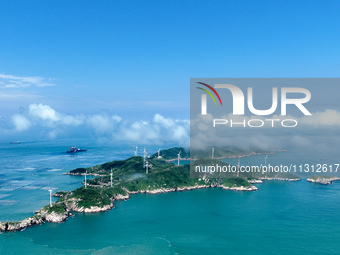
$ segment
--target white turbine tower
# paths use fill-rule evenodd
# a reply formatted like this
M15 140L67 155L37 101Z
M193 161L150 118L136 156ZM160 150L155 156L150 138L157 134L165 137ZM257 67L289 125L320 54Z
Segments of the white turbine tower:
M178 164L179 166L180 159L180 155L181 151L179 151L178 155L177 153L178 157Z
M148 174L148 168L149 166L148 161L146 161L146 174Z
M49 189L50 197L50 207L52 207L52 190L53 192L52 188Z
M160 157L160 148L158 151L158 160Z
M145 149L145 146L144 148L144 157L143 166L145 169L146 164L145 166L145 160L147 153Z
M113 172L112 174L112 169L111 167L110 180L110 185L112 188L112 180Z
M85 173L85 177L84 184L86 190L87 187L87 169Z
M214 159L214 147L212 147L212 159Z

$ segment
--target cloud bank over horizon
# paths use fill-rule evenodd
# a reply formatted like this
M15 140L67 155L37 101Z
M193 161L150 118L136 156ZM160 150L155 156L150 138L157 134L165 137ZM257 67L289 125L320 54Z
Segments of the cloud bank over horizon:
M164 117L160 114L155 114L152 119L132 121L123 118L117 115L101 114L97 114L87 115L83 114L73 115L60 112L47 105L39 103L40 104L31 104L19 114L15 114L8 118L1 118L1 127L2 139L9 137L26 137L30 139L52 139L72 137L86 137L90 136L107 141L116 142L129 142L142 144L162 144L170 142L185 146L189 146L189 120L183 120Z
M169 118L157 113L150 119L138 120L133 121L114 114L112 115L106 113L86 115L87 114L67 114L56 110L48 105L39 103L30 104L19 113L14 114L6 118L0 116L0 139L5 140L18 138L19 139L58 139L74 137L91 137L108 142L124 142L138 144L152 144L159 145L167 143L173 143L188 147L190 143L190 120L186 119L177 119ZM289 128L266 128L265 132L256 129L246 128L250 131L246 133L240 129L226 129L229 146L236 146L247 148L256 146L265 149L282 148L289 144L293 146L304 147L308 147L312 146L316 136L320 137L332 133L337 132L340 126L340 112L330 109L320 112L316 112L310 117L295 118L299 122L298 127L293 130ZM204 132L210 128L211 121L199 121L197 127ZM198 139L203 142L212 138L207 135ZM224 116L224 118L241 118L230 115ZM273 116L273 118L280 118L280 116ZM251 118L244 116L247 119Z

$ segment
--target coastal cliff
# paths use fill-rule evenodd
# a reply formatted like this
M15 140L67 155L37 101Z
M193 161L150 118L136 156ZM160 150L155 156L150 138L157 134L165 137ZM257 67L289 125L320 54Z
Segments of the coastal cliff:
M113 200L110 204L101 206L93 206L85 207L79 205L80 200L68 200L67 203L63 202L57 202L51 207L47 206L35 212L35 215L25 219L21 221L0 222L0 232L9 231L7 232L19 231L35 225L40 225L46 222L61 223L67 220L68 217L73 214L71 212L95 213L100 212L104 212L110 210L114 207ZM122 195L117 197L117 201L127 197Z
M21 221L15 222L14 221L10 222L4 222L0 223L0 231L4 232L5 231L17 231L22 230L34 225L40 225L46 222L50 222L59 223L64 222L68 217L68 213L60 213L60 214L53 211L52 212L48 212L48 210L40 209L35 215L25 219Z
M221 187L226 190L242 191L255 191L259 189L257 187L253 185L244 187L245 186L236 187L232 187L224 186L222 185Z

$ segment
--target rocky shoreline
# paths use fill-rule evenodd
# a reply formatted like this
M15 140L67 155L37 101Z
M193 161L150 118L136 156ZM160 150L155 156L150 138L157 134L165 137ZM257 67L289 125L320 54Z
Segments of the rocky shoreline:
M114 208L114 201L119 200L128 200L130 197L130 195L141 193L154 194L158 194L172 192L179 192L207 188L221 188L225 190L242 191L255 191L259 189L254 185L248 186L238 186L230 187L219 184L212 185L199 185L182 187L170 188L162 188L151 190L146 190L130 191L124 188L126 195L116 194L111 200L111 204L100 207L98 206L91 206L90 208L78 207L78 200L72 200L71 203L66 203L66 212L59 214L55 212L48 213L48 211L44 208L37 211L35 215L21 221L15 222L0 222L0 232L11 231L19 231L27 228L34 225L40 225L46 222L62 223L72 214L71 212L87 213L91 213L104 212L110 210ZM297 181L301 179L277 178L270 178L264 177L257 180L249 180L249 183L262 183L262 180L269 180L292 181ZM58 195L54 196L62 197ZM340 180L338 177L337 180Z
M89 208L79 207L77 204L78 200L75 200L71 203L65 203L67 207L66 213L59 214L55 212L48 213L48 211L43 208L35 212L35 215L18 222L0 222L0 232L4 232L6 231L10 232L23 230L31 226L40 225L46 222L62 223L72 214L71 212L87 213L91 213L104 212L112 209L115 207L113 202L117 200L128 200L131 194L145 193L150 194L158 194L172 192L179 192L192 190L206 188L212 188L219 187L226 190L243 191L254 191L259 189L255 186L245 187L242 186L238 187L228 187L221 185L215 185L199 185L183 187L171 188L163 188L152 190L148 190L130 191L126 189L127 195L117 194L111 201L110 205L106 205L102 207L96 206L92 206Z
M226 190L243 191L254 191L259 189L255 186L253 185L246 187L243 186L229 187L223 185L217 184L215 185L199 185L183 187L171 188L163 188L152 190L147 190L131 191L125 190L130 194L138 194L142 193L151 194L157 194L173 192L178 192L207 188L221 188Z
M224 185L220 186L223 187L221 188L227 190L242 191L255 191L259 189L257 187L253 185L246 187L242 186L238 187L232 187L222 186Z
M72 173L68 172L70 173L62 173L62 175L66 175L79 176L83 176L86 174L84 173ZM94 176L101 177L105 175L101 175L96 173L87 173L87 176Z
M94 206L89 207L91 208L78 207L76 202L67 205L67 212L58 214L59 213L53 212L50 213L46 210L42 209L35 212L35 215L18 222L0 222L0 232L4 232L6 231L11 232L16 231L20 231L32 226L36 225L40 225L46 222L61 223L67 220L68 217L72 215L71 211L72 212L94 213L103 212L110 210L115 207L112 201L110 205L106 205L102 207ZM117 197L116 201L123 198Z
M258 179L254 179L252 180L248 180L249 183L254 184L258 184L263 183L263 181L259 179L257 180Z
M340 179L339 177L327 176L314 176L310 177L306 180L309 182L317 183L325 185L330 185L335 181L339 181Z
M49 214L47 210L42 209L38 211L37 211L35 215L18 222L0 222L0 232L10 231L8 232L10 232L23 230L31 226L38 225L40 225L46 222L62 223L63 222L69 217L69 213L65 213L59 214L54 212L50 213Z
M271 180L286 181L291 181L289 182L294 181L299 181L302 179L300 178L293 178L295 179L289 178L284 178L276 177L272 178L268 177L264 176L266 177L261 177L258 179L262 180L266 180L273 181Z

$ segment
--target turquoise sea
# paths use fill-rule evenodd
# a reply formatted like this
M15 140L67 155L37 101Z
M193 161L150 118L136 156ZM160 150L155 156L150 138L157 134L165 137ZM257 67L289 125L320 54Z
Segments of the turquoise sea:
M77 213L63 224L47 223L18 232L0 234L0 254L300 254L339 254L340 246L340 182L327 186L309 183L304 179L298 182L268 181L257 185L260 189L255 192L242 192L228 191L217 188L154 195L142 194L132 195L129 201L117 201L115 209L104 213L88 214ZM133 145L120 146L99 144L95 142L66 140L55 142L29 142L16 145L4 143L0 144L0 221L18 220L31 216L33 211L48 204L49 194L47 190L50 186L55 190L71 190L82 185L83 177L62 175L62 173L81 166L89 166L116 159L122 159L133 155ZM296 152L288 151L268 156L268 162L287 163L302 161ZM68 147L74 145L89 151L72 156L64 153ZM253 164L263 162L263 154L241 159L246 164ZM158 150L158 146L146 146L150 154ZM316 162L328 159L317 157L312 157ZM231 163L236 164L232 158Z

